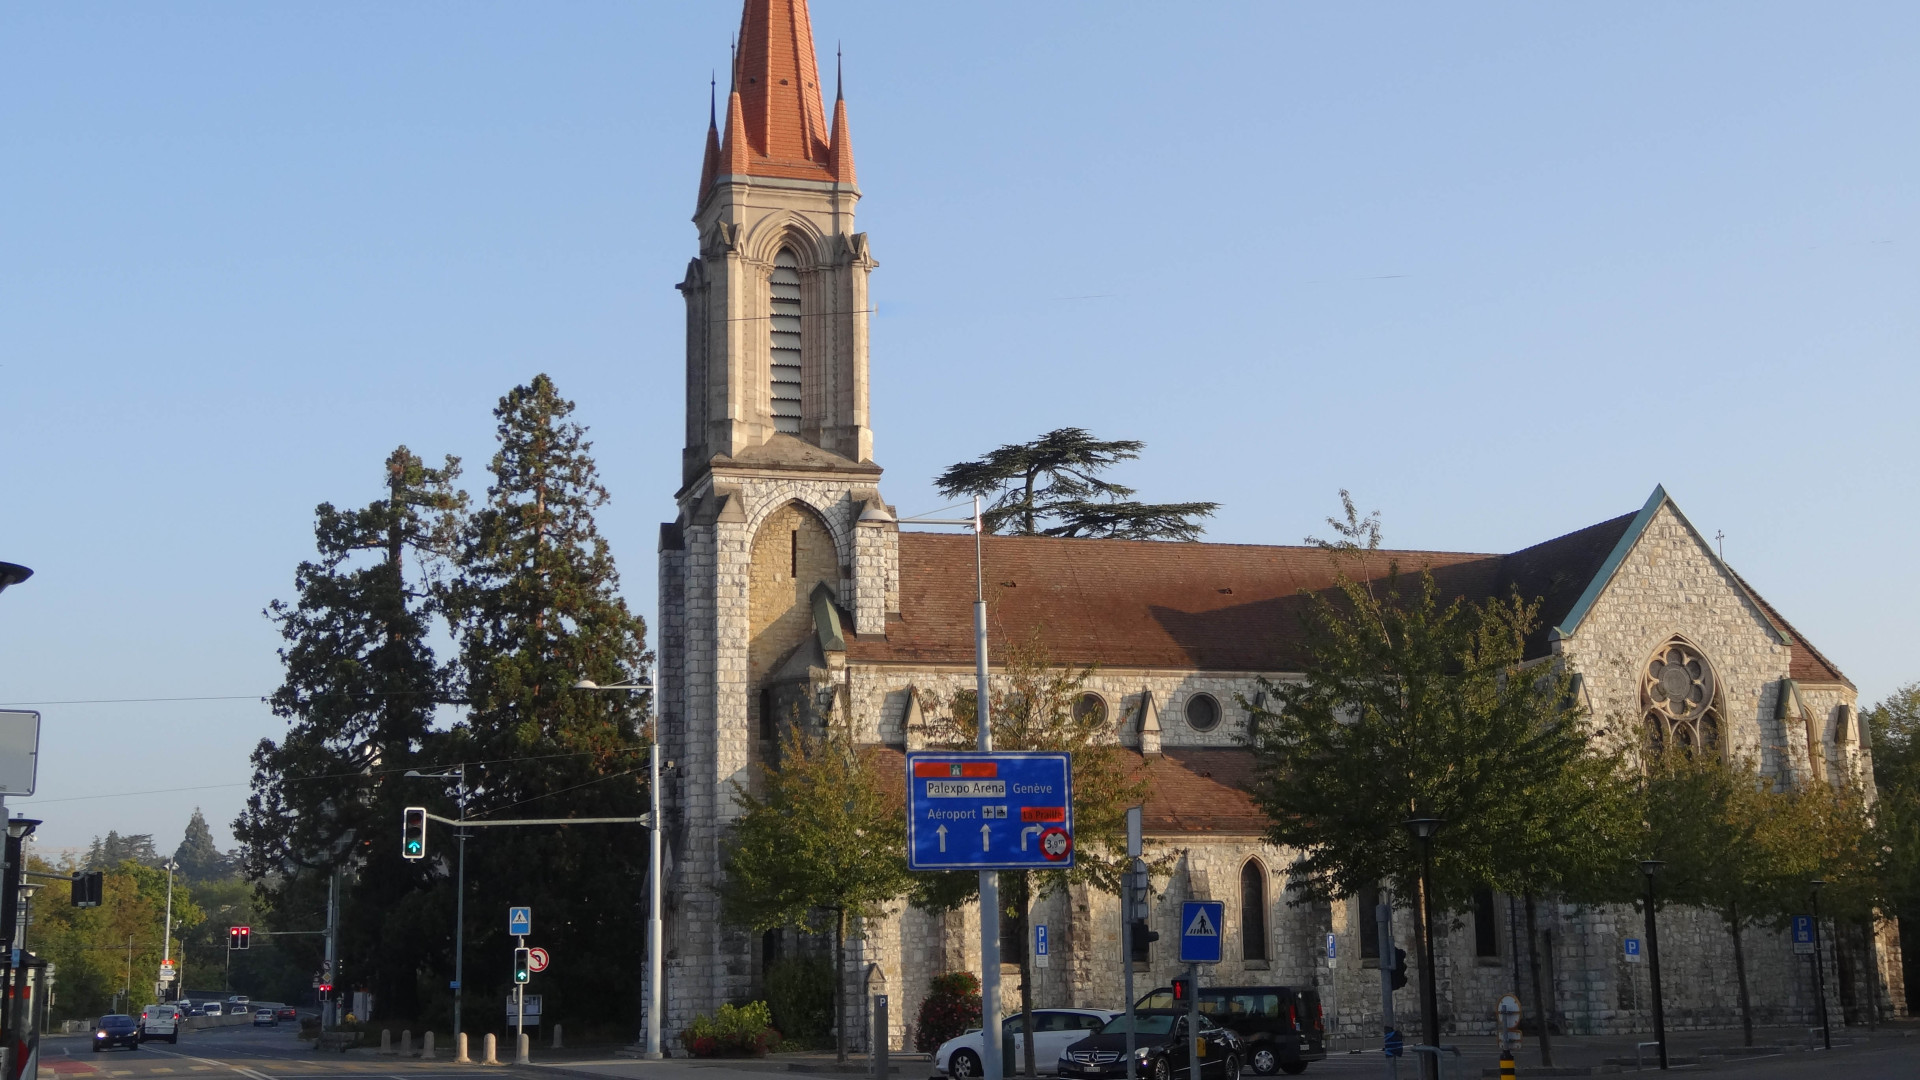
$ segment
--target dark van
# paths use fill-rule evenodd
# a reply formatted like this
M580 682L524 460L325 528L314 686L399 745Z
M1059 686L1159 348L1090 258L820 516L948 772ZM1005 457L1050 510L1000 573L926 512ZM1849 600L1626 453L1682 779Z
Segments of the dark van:
M1244 1044L1247 1064L1260 1076L1283 1072L1290 1075L1302 1073L1309 1062L1326 1058L1325 1035L1321 1004L1316 990L1271 985L1202 987L1199 991L1198 1011L1238 1035ZM1176 1003L1170 986L1152 991L1136 1003L1136 1008L1184 1009L1185 1002Z

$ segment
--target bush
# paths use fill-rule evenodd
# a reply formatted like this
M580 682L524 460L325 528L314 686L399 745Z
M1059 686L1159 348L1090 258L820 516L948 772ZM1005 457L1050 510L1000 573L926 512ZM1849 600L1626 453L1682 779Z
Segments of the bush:
M946 1041L980 1025L982 1009L980 982L971 972L962 971L943 974L934 978L928 996L922 1003L916 1028L915 1047L918 1052L931 1053Z
M834 977L832 961L820 956L797 955L781 959L767 968L764 978L767 1003L771 1011L772 1024L791 1041L806 1044L808 1049L816 1048L831 1033L833 1026Z
M697 1057L720 1057L761 1056L781 1041L781 1035L771 1026L771 1013L766 1002L752 1002L742 1006L723 1004L714 1016L698 1015L681 1034L682 1043L691 1055Z

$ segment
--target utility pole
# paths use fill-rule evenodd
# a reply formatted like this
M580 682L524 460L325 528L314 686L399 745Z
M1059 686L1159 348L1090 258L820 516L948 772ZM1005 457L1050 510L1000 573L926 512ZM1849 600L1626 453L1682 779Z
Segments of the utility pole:
M173 892L174 874L178 867L177 860L169 859L165 866L168 872L168 884L163 939L163 969L169 966L170 960L171 930L171 911ZM178 983L169 984L169 990Z
M1003 1080L999 1011L1000 985L999 928L1000 920L996 871L982 870L979 875L982 981L983 1080ZM973 527L976 543L976 601L974 607L976 655L977 749L982 753L991 752L993 747L989 702L989 670L986 605L984 597L983 548L983 523L979 496L975 496Z

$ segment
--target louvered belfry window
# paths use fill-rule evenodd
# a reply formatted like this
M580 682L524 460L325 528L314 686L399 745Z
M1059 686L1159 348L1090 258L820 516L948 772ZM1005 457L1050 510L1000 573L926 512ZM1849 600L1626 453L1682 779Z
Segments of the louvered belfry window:
M771 407L776 431L798 435L801 425L801 365L802 319L800 278L797 259L790 249L782 249L777 255L771 277Z

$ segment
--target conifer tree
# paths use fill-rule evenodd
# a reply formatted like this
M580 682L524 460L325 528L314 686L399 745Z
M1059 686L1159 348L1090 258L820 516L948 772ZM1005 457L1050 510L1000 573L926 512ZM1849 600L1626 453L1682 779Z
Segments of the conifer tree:
M1211 516L1219 505L1213 502L1150 504L1132 500L1135 490L1100 476L1118 462L1137 458L1146 443L1136 440L1101 441L1082 428L1058 428L1028 443L1004 445L980 459L953 464L934 480L936 488L944 497L979 496L985 498L984 523L988 533L1128 539L1197 540L1204 529L1199 519Z
M216 846L201 808L196 807L173 857L179 868L178 873L186 884L192 885L227 877L234 871L232 860Z
M631 816L646 812L644 698L577 691L573 685L583 677L604 684L638 678L649 661L643 620L620 599L615 563L593 515L606 501L584 427L568 419L575 409L544 374L504 395L496 409L498 448L490 464L492 484L461 535L451 609L469 715L453 737L460 760L487 763L469 770L472 814L479 816ZM630 1002L612 991L635 986L645 936L632 932L642 921L646 844L633 824L498 829L469 849L469 911L529 903L539 912L543 944L569 959L552 979L581 989L575 1015L626 1019ZM487 920L469 946L473 953L502 946L495 920Z
M434 950L436 938L408 934L382 941L397 904L426 902L419 888L436 880L437 867L362 856L378 838L393 837L403 806L434 793L400 776L432 742L435 705L447 696L447 672L428 643L442 602L437 570L448 552L465 498L454 489L458 460L431 469L403 445L388 456L384 471L385 496L357 510L322 503L315 512L316 559L299 564L294 601L275 601L265 612L281 629L284 682L268 699L273 711L290 724L281 740L262 740L253 754L253 792L235 825L245 871L282 901L303 909L326 895L326 878L338 867L358 867L346 903L387 917L343 920L342 958L351 970L371 972L373 988L392 1008L413 1009L418 985L412 969Z

